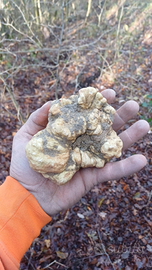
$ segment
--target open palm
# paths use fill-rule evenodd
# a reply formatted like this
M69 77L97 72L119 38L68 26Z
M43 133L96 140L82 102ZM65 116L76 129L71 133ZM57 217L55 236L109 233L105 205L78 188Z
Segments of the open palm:
M35 134L46 127L48 119L48 112L50 107L51 101L50 101L34 112L31 115L27 121L17 133L14 138L13 143L12 156L10 170L10 175L14 178L31 193L33 194L45 212L52 216L60 211L68 208L80 200L83 195L87 192L95 185L99 183L120 178L134 173L143 168L147 164L146 158L142 155L137 154L123 160L114 162L108 163L101 169L93 168L80 169L73 177L71 180L64 185L60 186L45 178L40 174L31 169L25 154L25 146L32 137ZM144 136L149 131L149 126L147 122L143 120L139 120L126 130L119 135L123 142L123 150L127 149L132 144ZM116 112L113 125L113 129L117 131L129 120L137 114L139 107L135 101L128 101ZM115 91L108 89L102 92L103 96L107 98L108 103L113 103L115 96Z

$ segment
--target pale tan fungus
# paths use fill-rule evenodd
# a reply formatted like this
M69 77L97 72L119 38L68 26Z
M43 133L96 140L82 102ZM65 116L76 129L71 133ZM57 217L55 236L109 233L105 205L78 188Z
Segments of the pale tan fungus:
M68 98L62 98L51 103L48 119L48 123L45 129L34 135L27 145L25 151L31 168L40 173L45 177L53 181L59 185L64 184L71 179L74 174L81 168L93 167L102 168L111 158L116 157L116 158L120 157L123 144L121 140L112 128L113 119L115 112L114 108L109 105L106 100L98 90L92 87L85 88L82 88L77 95L73 95Z

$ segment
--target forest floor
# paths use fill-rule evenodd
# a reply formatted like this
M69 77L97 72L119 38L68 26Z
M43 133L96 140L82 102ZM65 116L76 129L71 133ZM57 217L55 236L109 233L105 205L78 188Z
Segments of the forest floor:
M92 190L75 205L70 209L55 216L49 224L43 228L40 235L33 243L22 259L20 269L27 270L57 269L108 270L122 270L152 269L152 154L152 135L151 130L147 135L128 149L122 156L124 158L137 153L145 155L148 161L147 166L138 173L112 182L103 183ZM18 69L14 76L10 76L7 80L19 105L18 116L22 115L26 120L30 113L42 105L48 100L52 100L56 97L67 96L77 92L80 88L88 86L96 87L101 91L107 88L113 88L116 92L115 108L119 107L128 100L133 99L139 103L140 109L137 117L123 127L126 128L140 118L148 121L152 128L152 42L151 38L143 40L143 33L136 41L135 45L124 44L119 56L113 61L115 56L112 50L107 51L106 59L101 58L99 52L100 43L95 44L98 51L92 49L92 41L88 40L89 47L73 52L65 51L61 53L61 63L58 70L52 60L52 53L34 51L28 54L18 53L18 67L22 58L25 57L24 65L30 67L23 69ZM21 126L15 109L9 93L0 80L1 96L2 104L0 129L1 139L0 154L1 158L0 171L0 182L2 183L9 172L13 136ZM60 77L60 82L56 91L55 79L58 73ZM7 59L1 62L1 72L7 64Z

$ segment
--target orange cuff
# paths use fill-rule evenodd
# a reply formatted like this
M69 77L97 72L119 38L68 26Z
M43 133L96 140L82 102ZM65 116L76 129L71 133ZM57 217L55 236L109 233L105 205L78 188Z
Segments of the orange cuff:
M8 176L5 181L0 187L0 251L3 250L3 253L0 252L0 259L4 264L7 259L12 261L13 264L19 265L20 261L24 254L30 246L34 239L40 234L41 228L51 221L51 218L46 214L38 203L34 196L29 192L12 177ZM1 258L1 254L3 254L5 258Z

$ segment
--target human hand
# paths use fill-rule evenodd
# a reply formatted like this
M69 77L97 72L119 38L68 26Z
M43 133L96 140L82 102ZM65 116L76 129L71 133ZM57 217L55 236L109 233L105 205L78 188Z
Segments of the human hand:
M81 169L74 175L70 181L63 185L59 186L50 180L46 179L40 174L31 169L25 154L25 146L35 133L45 128L47 124L48 114L51 102L50 101L34 112L31 115L27 121L21 128L14 137L10 170L10 175L14 178L30 192L34 195L38 202L45 212L51 216L63 210L67 209L73 205L95 185L106 181L120 179L120 178L137 172L145 166L147 162L145 156L137 154L123 160L114 162L108 163L101 169L93 168L89 168ZM143 120L139 120L126 130L119 135L123 142L123 150L125 150L132 144L140 139L145 135L146 135L149 129L149 124ZM139 109L138 104L134 101L128 101L116 112L113 124L113 129L117 132L125 123L136 115ZM108 103L113 103L115 96L115 92L110 89L102 91L102 95L107 98Z

